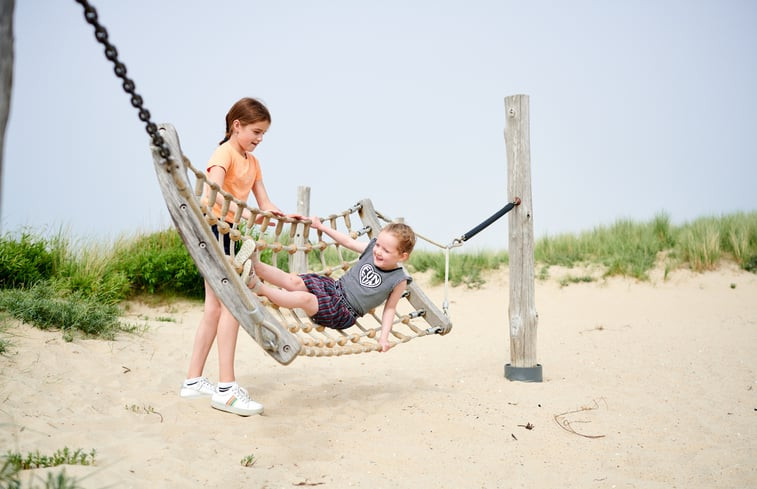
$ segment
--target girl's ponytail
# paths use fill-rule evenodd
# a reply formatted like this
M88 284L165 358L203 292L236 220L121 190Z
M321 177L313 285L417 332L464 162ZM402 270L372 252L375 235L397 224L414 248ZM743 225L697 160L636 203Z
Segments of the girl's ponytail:
M230 124L228 119L228 115L227 113L226 125L226 129L224 138L219 143L219 145L221 145L228 141L230 138Z

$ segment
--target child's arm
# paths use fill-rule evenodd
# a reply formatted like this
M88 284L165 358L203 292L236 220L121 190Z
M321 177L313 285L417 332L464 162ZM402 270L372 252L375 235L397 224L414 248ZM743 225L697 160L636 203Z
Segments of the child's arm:
M311 219L311 228L321 231L325 233L337 243L349 249L358 253L362 253L368 245L368 243L364 241L359 241L342 232L336 230L327 225L323 224L316 215L309 218Z
M275 214L284 215L284 214L270 199L264 184L262 180L258 179L253 183L252 190L256 200L258 208L264 211L269 211Z
M270 212L275 215L283 218L284 216L297 219L303 219L303 216L296 214L286 214L277 207L270 199L264 184L262 180L256 180L252 188L253 194L256 200L258 208L261 210ZM263 217L259 215L256 221L258 223L262 222ZM249 215L243 215L243 218L248 219L252 216L249 210ZM269 224L274 226L274 223Z
M405 290L407 285L407 281L402 281L393 289L384 306L382 317L382 327L379 342L382 348L380 352L385 352L389 350L390 346L389 339L389 335L391 331L395 317L397 305Z

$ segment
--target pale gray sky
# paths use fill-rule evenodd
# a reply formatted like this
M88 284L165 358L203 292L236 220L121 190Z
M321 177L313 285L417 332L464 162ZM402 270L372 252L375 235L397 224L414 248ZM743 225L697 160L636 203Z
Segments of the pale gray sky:
M223 135L225 112L238 97L253 96L262 99L272 112L273 125L257 152L271 198L286 211L294 211L297 186L310 185L313 212L322 215L344 210L366 196L389 217L401 216L423 234L446 244L506 204L507 168L504 138L504 97L522 93L530 96L533 207L535 236L588 230L624 217L644 221L665 210L676 224L702 216L757 209L757 89L757 3L751 0L606 2L602 1L362 1L288 2L168 0L91 0L155 121L175 124L185 152L201 168ZM120 235L166 228L171 224L155 177L147 135L77 3L72 0L17 0L15 19L15 75L10 119L6 135L1 230L6 233L27 226L41 232L63 228L75 237L108 240ZM507 218L466 243L466 248L507 248Z

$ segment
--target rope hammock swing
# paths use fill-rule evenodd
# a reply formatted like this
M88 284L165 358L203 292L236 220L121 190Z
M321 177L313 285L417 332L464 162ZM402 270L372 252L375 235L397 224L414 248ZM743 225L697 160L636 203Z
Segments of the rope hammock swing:
M208 180L205 172L195 168L181 150L177 132L171 124L155 125L136 90L134 82L126 76L126 66L119 61L116 49L108 40L107 30L98 22L96 10L85 0L74 0L83 6L86 21L94 27L96 40L105 46L105 57L113 63L116 76L120 78L150 137L155 170L170 215L190 255L219 299L234 316L245 331L271 356L283 365L287 365L299 355L314 357L334 356L379 351L382 306L369 312L346 330L333 330L313 323L302 310L283 308L255 295L246 285L241 276L242 270L234 265L234 252L244 240L254 240L263 260L278 267L280 254L305 256L309 272L338 277L357 261L357 254L345 249L319 231L315 237L310 236L310 220L279 216L251 207L222 190L218 185ZM445 249L445 293L443 311L439 310L414 281L410 283L397 309L390 339L393 347L419 337L450 332L452 324L447 314L447 289L450 248L460 245L520 203L517 198L481 224L444 247L420 235L418 237ZM379 234L383 223L392 220L375 210L370 199L364 199L344 211L322 218L323 222L358 239L369 239ZM225 200L219 215L225 217L232 201L236 204L235 218L230 224L219 218L205 202L214 202L219 194ZM223 236L228 236L232 242L230 258L224 254ZM248 219L241 219L243 209L248 209L252 216ZM212 224L218 226L219 234L217 239L211 229ZM354 226L360 220L361 227Z
M170 149L169 159L161 156L159 147L152 145L156 173L172 219L195 263L218 297L255 341L281 364L288 364L298 355L320 357L378 351L381 325L381 306L358 319L354 325L344 330L334 330L315 324L300 310L280 307L253 294L240 277L242 270L234 267L234 250L238 246L231 246L231 261L223 253L223 236L227 235L233 244L253 239L263 261L268 261L265 250L270 250L270 264L277 266L280 252L290 255L300 252L314 256L308 271L333 276L339 275L357 261L353 253L317 231L317 240L307 239L301 246L293 242L299 226L306 237L310 234L310 221L279 216L250 206L225 192L216 184L207 180L206 173L194 167L181 151L176 130L170 124L160 124L159 133ZM411 282L398 308L391 339L395 345L431 334L447 334L452 326L449 318L436 308L415 282ZM323 221L357 239L377 235L382 226L370 200L365 199L343 212L325 217ZM232 223L228 223L214 215L210 206L203 202L202 195L208 195L206 202L214 202L218 194L225 200L219 215L225 216L232 201L238 206ZM210 230L213 223L220 229L217 239ZM252 214L249 219L240 219L245 208ZM362 228L354 229L355 216L362 222Z

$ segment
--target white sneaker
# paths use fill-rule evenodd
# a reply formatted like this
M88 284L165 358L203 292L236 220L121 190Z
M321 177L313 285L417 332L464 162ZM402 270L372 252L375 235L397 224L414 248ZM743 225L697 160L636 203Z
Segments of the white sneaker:
M243 242L239 250L236 254L233 260L233 266L238 272L242 270L243 265L251 258L256 249L256 242L252 239L248 239Z
M236 414L242 416L249 416L255 414L259 414L263 412L263 405L251 399L247 390L235 383L230 389L223 393L215 391L211 398L211 406L216 409Z
M189 399L212 396L216 389L216 386L205 377L201 377L198 381L193 384L187 384L186 379L182 384L180 391L180 397Z

